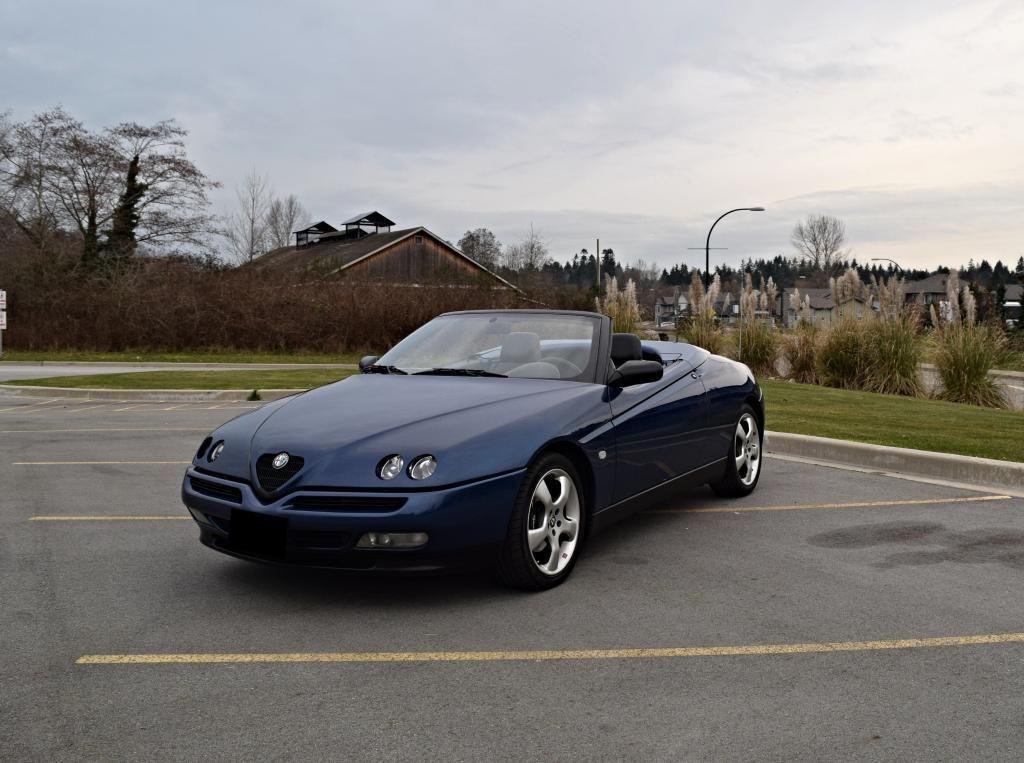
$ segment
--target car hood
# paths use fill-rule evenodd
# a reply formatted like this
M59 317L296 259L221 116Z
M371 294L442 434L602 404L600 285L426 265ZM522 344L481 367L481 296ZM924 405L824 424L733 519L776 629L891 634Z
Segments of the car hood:
M319 487L366 489L424 489L459 483L523 467L537 448L552 438L571 434L577 437L609 419L603 386L562 381L519 379L414 376L369 374L356 376L271 405L266 415L241 418L224 427L235 429L232 444L225 433L225 457L231 449L236 456L218 461L216 471L256 482L255 463L261 455L285 452L303 458L304 466L288 488ZM419 455L432 454L439 460L436 473L427 481L414 481L405 474L385 483L376 476L376 468L384 456L400 454L407 464ZM245 445L245 463L239 458ZM238 426L249 418L249 427Z

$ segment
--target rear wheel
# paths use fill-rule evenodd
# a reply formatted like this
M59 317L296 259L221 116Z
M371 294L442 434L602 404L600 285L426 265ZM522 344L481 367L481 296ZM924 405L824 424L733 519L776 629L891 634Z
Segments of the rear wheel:
M528 470L517 498L497 567L498 576L507 585L527 590L542 590L554 587L566 579L574 566L581 543L585 509L580 479L574 465L566 458L558 454L548 454L540 459Z
M762 437L754 410L748 405L744 405L742 409L734 432L726 466L726 475L722 480L710 484L715 493L724 497L740 497L750 494L756 487L761 472Z

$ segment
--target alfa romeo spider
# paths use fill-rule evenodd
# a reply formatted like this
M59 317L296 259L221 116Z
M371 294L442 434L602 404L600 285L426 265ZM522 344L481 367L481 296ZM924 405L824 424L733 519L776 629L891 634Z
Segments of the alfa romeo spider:
M507 585L532 590L551 588L567 579L589 537L638 509L660 502L683 488L707 484L720 496L742 496L754 491L760 475L764 412L762 391L746 366L685 343L643 340L632 334L614 333L610 318L594 313L547 310L492 310L448 313L431 320L379 357L364 357L357 375L304 393L274 401L222 425L203 440L185 474L181 496L199 527L201 542L212 549L247 560L370 571L424 571L469 564L490 566Z

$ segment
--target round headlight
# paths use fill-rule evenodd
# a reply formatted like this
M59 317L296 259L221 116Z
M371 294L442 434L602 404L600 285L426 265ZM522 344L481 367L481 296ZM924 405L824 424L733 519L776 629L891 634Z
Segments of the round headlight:
M214 445L210 452L207 459L211 462L215 462L223 450L225 446L224 441L220 441Z
M382 460L378 467L378 476L384 480L390 480L400 475L404 466L404 461L400 455L391 455Z
M435 472L437 465L436 459L430 455L423 455L414 460L409 469L409 475L412 479L421 480L428 478Z

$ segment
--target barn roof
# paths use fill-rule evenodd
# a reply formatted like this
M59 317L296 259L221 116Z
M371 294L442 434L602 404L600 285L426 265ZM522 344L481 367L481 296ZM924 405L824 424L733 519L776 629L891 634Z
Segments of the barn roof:
M270 251L254 260L251 265L255 268L296 271L313 270L325 275L334 275L342 272L356 263L381 253L400 241L414 235L427 235L457 256L466 260L504 285L518 291L516 287L505 279L481 265L457 248L424 227L419 227L387 232L371 233L357 239L329 236L322 238L318 244L297 248L290 246Z
M395 223L377 211L373 211L358 215L343 222L342 225L371 225L377 227L389 227L395 225Z
M293 233L327 233L336 232L338 230L325 221L320 221L304 229L293 231Z

